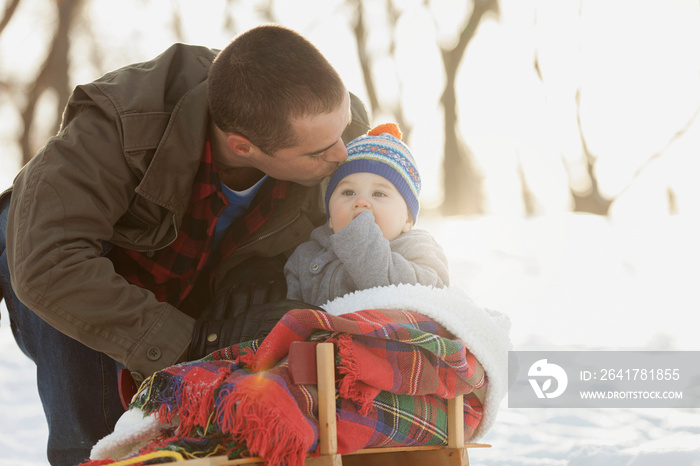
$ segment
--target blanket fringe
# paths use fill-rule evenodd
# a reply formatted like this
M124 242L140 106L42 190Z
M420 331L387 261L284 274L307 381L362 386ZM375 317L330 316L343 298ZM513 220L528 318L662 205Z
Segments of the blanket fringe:
M172 423L175 418L179 418L179 424L178 431L180 435L189 436L198 427L204 428L202 434L205 435L210 423L210 415L212 411L217 390L230 373L230 369L222 368L214 375L207 371L196 368L187 376L187 381L173 378L166 383L170 386L161 392L168 395L159 397L159 406L155 413L157 419L166 423Z
M252 348L245 348L240 355L238 361L242 366L246 366L252 372L258 372L252 369L255 361L256 353Z
M221 430L237 440L245 442L251 454L262 458L270 465L283 464L291 466L304 466L305 456L315 441L315 432L300 411L289 408L297 403L276 384L262 377L249 377L233 386L229 386L221 390L216 405L216 420Z
M181 434L187 435L193 429L197 426L202 426L205 430L205 435L210 422L210 415L213 409L216 392L230 372L230 371L219 369L219 375L216 379L207 381L207 384L190 384L181 390L179 415Z
M350 335L344 334L338 337L338 351L341 358L341 363L338 368L339 373L344 376L340 379L338 388L340 397L352 400L359 405L359 414L364 415L368 415L372 407L372 402L381 391L359 380L362 363L361 358L356 354L354 343Z

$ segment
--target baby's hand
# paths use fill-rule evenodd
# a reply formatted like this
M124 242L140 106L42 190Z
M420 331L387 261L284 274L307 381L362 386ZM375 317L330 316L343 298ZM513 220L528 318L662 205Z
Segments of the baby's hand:
M369 210L363 210L348 223L345 227L334 233L333 236L341 234L344 238L354 237L359 234L364 235L361 232L369 231L376 224L374 214Z
M357 222L368 221L375 222L375 218L373 214L370 210L365 210L361 212L353 219L352 223L353 222Z

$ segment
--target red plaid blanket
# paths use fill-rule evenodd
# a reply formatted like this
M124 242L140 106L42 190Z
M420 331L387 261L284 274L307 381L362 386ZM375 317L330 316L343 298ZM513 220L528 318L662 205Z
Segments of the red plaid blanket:
M446 443L446 398L465 394L464 415L465 438L469 439L481 420L482 405L472 391L486 384L483 369L466 347L439 324L419 313L393 310L367 310L336 316L313 310L295 310L288 313L264 340L248 342L218 351L201 360L171 367L155 374L142 385L131 406L157 417L165 424L176 423L178 428L165 431L142 449L132 460L163 450L177 452L184 458L204 457L215 454L227 454L230 458L249 455L260 456L270 464L302 465L307 452L316 453L318 440L317 395L315 386L293 384L290 380L286 357L292 341L320 340L333 342L336 347L337 385L338 452L342 454L369 447L439 445ZM111 464L102 460L88 464Z

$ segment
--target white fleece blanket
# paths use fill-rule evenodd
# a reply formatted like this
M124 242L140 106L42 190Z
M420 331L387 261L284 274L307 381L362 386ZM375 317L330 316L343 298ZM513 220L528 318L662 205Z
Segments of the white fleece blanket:
M513 348L509 337L510 320L504 313L479 307L460 287L435 288L418 285L408 285L402 284L381 287L355 292L329 302L322 306L329 314L338 315L365 309L391 309L415 311L426 315L442 325L461 340L483 366L488 378L488 383L484 400L484 414L474 435L471 440L475 441L482 437L493 425L501 402L506 394L508 385L508 351Z
M421 313L435 320L464 342L484 368L488 378L484 401L484 411L482 419L471 441L475 441L484 436L493 425L501 402L507 391L507 370L508 352L512 347L509 336L510 320L505 314L477 306L460 287L435 288L418 285L393 285L355 292L329 302L322 306L329 314L338 315L369 309L387 309L408 310ZM171 427L160 424L153 416L144 416L139 409L130 409L120 418L113 433L100 440L92 449L90 460L122 458L135 453L157 435L161 427Z

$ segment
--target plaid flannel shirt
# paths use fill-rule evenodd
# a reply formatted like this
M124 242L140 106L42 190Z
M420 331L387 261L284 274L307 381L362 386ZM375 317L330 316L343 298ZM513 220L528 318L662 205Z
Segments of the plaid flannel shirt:
M156 251L140 252L115 246L108 255L114 264L115 271L131 283L154 293L159 301L166 302L196 317L198 309L189 309L186 300L203 274L208 285L208 272L215 269L218 261L234 252L238 246L266 222L276 206L287 194L289 183L270 179L263 185L245 216L235 220L226 233L219 247L219 254L211 258L217 220L228 205L228 201L221 190L220 182L212 157L210 146L207 141L199 169L194 181L190 202L174 241L166 247Z

